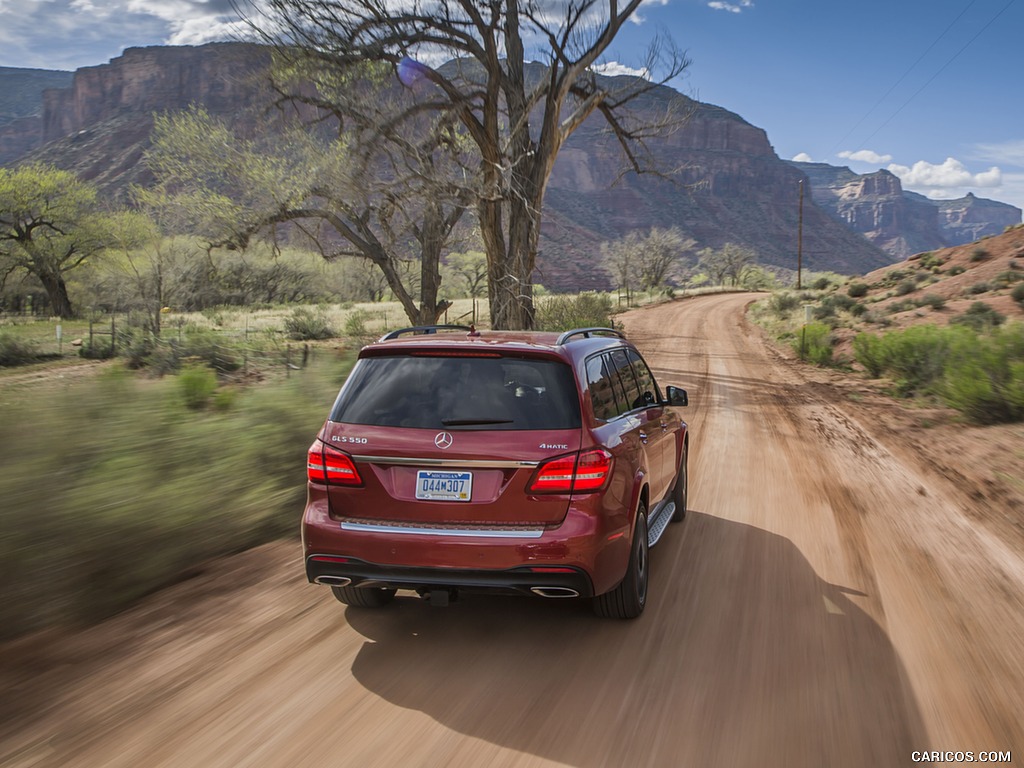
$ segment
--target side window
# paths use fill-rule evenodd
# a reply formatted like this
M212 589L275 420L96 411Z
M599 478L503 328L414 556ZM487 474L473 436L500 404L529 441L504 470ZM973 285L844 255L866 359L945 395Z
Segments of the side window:
M607 355L596 355L587 360L586 365L587 379L595 417L605 421L615 418L619 412L613 387L613 378L608 366Z
M620 384L621 388L620 414L644 405L640 387L635 377L624 349L615 349L610 354L611 363L616 373L616 378Z
M640 355L633 349L629 349L626 354L632 365L642 394L646 395L649 393L652 399L648 399L648 402L658 403L661 399L661 395L653 376L647 365Z

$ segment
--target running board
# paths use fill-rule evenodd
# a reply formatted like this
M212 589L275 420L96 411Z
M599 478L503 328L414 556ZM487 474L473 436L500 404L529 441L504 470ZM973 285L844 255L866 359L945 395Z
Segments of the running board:
M650 516L648 524L648 543L649 547L653 547L660 539L667 528L675 512L675 503L670 500L665 500L658 506Z

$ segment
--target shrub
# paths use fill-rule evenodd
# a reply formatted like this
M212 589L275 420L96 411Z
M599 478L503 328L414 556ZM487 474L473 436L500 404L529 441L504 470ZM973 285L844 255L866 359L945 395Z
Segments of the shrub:
M1014 301L1024 306L1024 283L1018 285L1012 290L1010 294Z
M854 303L849 309L850 313L855 317L860 317L864 315L867 311L867 305L860 303Z
M990 334L981 335L962 329L951 349L945 372L942 394L944 400L976 423L987 424L1024 420L1024 325L1019 323L1003 329L996 329Z
M853 339L853 348L856 361L861 364L872 378L878 378L886 370L885 346L882 337L875 334L865 333L860 333Z
M815 290L821 291L826 290L830 287L831 283L827 277L820 277L813 282L811 287Z
M785 317L800 304L800 298L796 294L785 292L775 292L768 303L773 313L780 317Z
M322 340L334 337L335 333L323 311L319 309L315 312L305 308L296 308L284 321L285 330L289 338L302 341L317 340Z
M104 339L96 338L91 342L85 341L79 349L79 355L86 359L103 360L112 358L115 354L115 350L112 342Z
M791 342L794 350L800 357L817 365L824 366L832 365L834 352L833 348L834 340L830 327L822 323L812 323L805 326L800 334Z
M869 290L869 286L865 283L859 282L853 282L848 286L847 291L848 296L855 298L859 298L865 296Z
M217 388L217 381L216 374L207 367L198 365L189 365L178 374L177 379L179 391L187 407L194 410L202 409L208 406Z
M955 265L948 270L948 274L951 276L962 274L966 271L966 268L961 265Z
M984 302L977 301L962 315L952 319L950 323L966 326L976 331L981 331L988 327L1000 326L1006 320L1005 315L1000 313Z
M968 289L967 293L973 295L977 295L988 292L992 289L991 285L986 282L980 282L973 285Z
M369 315L365 311L357 309L352 312L345 320L344 329L347 336L356 338L368 336L369 334L366 325Z
M1020 281L1024 280L1024 276L1023 276L1012 270L1008 270L998 274L994 279L995 284L1000 287L1008 287Z
M892 374L899 392L904 395L931 391L941 378L950 341L950 333L933 325L917 325L898 332L887 333L883 338L883 349L882 354L886 370Z
M591 292L584 292L576 296L566 295L556 295L544 298L537 306L536 323L538 330L557 331L583 327L614 327L614 322L611 315L613 306L611 298L607 295Z
M990 258L988 251L980 247L973 250L968 260L973 263L981 262Z
M10 334L0 332L0 366L12 366L19 365L33 361L38 355L38 349L33 345L19 340Z
M947 300L941 296L934 294L927 294L916 302L918 306L927 306L935 310L940 310L944 308Z
M896 294L899 296L905 296L915 291L917 287L915 282L911 280L905 280L900 282L896 289Z

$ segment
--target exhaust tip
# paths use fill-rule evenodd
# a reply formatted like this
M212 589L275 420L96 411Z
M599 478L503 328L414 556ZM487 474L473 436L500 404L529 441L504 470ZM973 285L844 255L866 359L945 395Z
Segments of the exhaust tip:
M314 577L314 582L321 585L336 586L342 587L350 585L353 581L347 577L325 575Z
M531 592L542 597L549 598L570 598L579 597L579 591L567 587L547 586L530 587Z

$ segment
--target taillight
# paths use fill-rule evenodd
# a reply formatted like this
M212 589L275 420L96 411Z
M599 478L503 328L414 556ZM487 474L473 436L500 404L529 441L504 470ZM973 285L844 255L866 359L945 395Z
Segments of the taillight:
M604 449L594 449L577 455L571 454L550 459L539 466L527 490L532 493L587 493L599 491L603 489L609 477L612 463L612 455Z
M362 485L362 480L350 456L321 442L317 439L308 451L307 468L307 479L312 482L336 485L357 486Z

